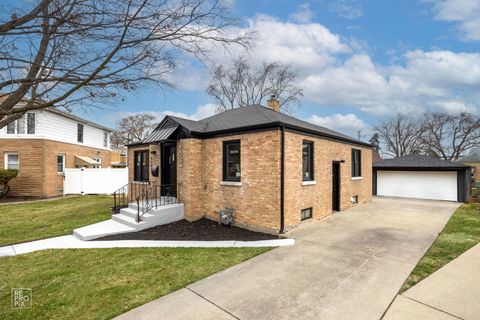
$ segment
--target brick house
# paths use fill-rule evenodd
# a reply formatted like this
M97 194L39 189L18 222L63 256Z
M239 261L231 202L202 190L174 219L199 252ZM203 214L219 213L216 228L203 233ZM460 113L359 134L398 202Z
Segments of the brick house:
M51 197L63 194L64 168L91 167L109 167L111 163L110 138L110 129L57 109L28 111L22 118L0 129L0 168L5 169L19 169L19 175L9 183L11 189L9 195L27 197Z
M194 220L205 217L217 220L219 210L229 207L234 209L234 223L239 226L264 232L277 233L290 229L304 222L322 218L331 214L371 200L372 196L372 146L326 128L314 125L279 112L279 102L275 99L270 99L267 107L256 105L229 110L199 121L193 121L168 115L144 141L129 145L128 154L129 181L134 184L176 185L176 195L184 205L184 215L187 220Z

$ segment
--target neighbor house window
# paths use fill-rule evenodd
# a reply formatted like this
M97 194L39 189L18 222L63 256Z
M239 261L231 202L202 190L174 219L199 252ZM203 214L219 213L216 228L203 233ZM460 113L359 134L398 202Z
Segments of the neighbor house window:
M137 181L145 181L145 182L149 181L149 164L148 151L136 151L134 154L134 180Z
M35 113L27 113L27 134L35 134Z
M307 219L312 218L312 208L308 208L306 209L302 209L301 212L301 219L302 221Z
M7 134L35 134L35 113L27 113L19 119L8 124L7 127Z
M7 126L7 134L15 134L15 121L10 123Z
M106 132L104 132L103 146L106 147L108 147L108 133Z
M26 124L25 117L23 117L17 120L17 134L25 134L26 132Z
M19 154L17 153L5 153L4 158L4 168L7 169L14 169L19 170Z
M61 154L63 155L57 155L57 173L63 173L65 168L65 155Z
M241 181L241 155L240 140L233 141L225 141L223 144L223 181Z
M361 150L356 149L352 149L352 158L351 162L352 168L352 177L361 177Z
M79 123L77 125L77 141L81 143L83 143L84 135L83 137L84 131L84 125Z
M313 142L309 141L303 141L302 150L302 154L303 176L303 181L312 181L314 180L313 159Z

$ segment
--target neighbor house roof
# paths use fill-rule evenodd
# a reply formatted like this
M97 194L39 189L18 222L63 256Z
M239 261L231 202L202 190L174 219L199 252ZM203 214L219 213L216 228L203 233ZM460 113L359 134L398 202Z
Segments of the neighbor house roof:
M373 167L376 168L424 168L453 169L468 168L468 166L437 158L433 158L425 155L407 155L409 156L399 157L388 159L382 160L378 162L373 163Z
M480 148L474 148L470 150L470 151L467 155L459 159L457 162L462 163L479 163L480 161Z
M276 127L285 126L286 128L322 136L355 144L371 147L371 145L327 128L315 125L288 115L281 113L260 105L253 105L251 106L241 107L225 111L204 119L198 121L190 120L173 116L168 116L161 122L150 136L146 138L143 142L152 142L153 136L159 134L154 132L162 130L169 119L188 130L193 135L206 136L230 132L251 130L268 127Z

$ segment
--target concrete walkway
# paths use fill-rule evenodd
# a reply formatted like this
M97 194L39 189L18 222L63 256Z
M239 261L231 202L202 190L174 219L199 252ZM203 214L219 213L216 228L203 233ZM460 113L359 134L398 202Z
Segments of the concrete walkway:
M144 240L124 240L102 241L83 241L72 235L68 235L7 246L0 247L0 257L5 256L12 256L29 253L42 250L53 249L81 249L104 248L124 248L169 247L173 248L180 247L273 247L294 245L295 239L279 239L255 241L174 241Z
M425 279L405 292L404 294L397 297L383 319L388 320L394 320L409 319L413 320L434 319L439 319L452 320L456 319L473 320L480 319L480 244L472 248Z
M372 203L360 206L301 227L289 235L297 239L294 246L278 248L195 283L185 288L121 315L118 319L262 319L360 319L380 319L393 300L407 277L446 223L459 204L449 202L377 198Z

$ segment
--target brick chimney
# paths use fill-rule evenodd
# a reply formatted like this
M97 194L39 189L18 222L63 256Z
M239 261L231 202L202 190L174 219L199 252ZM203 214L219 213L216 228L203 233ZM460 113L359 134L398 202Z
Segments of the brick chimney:
M273 94L267 102L269 108L273 110L274 111L279 112L280 110L280 103L278 99L277 100L276 95Z

